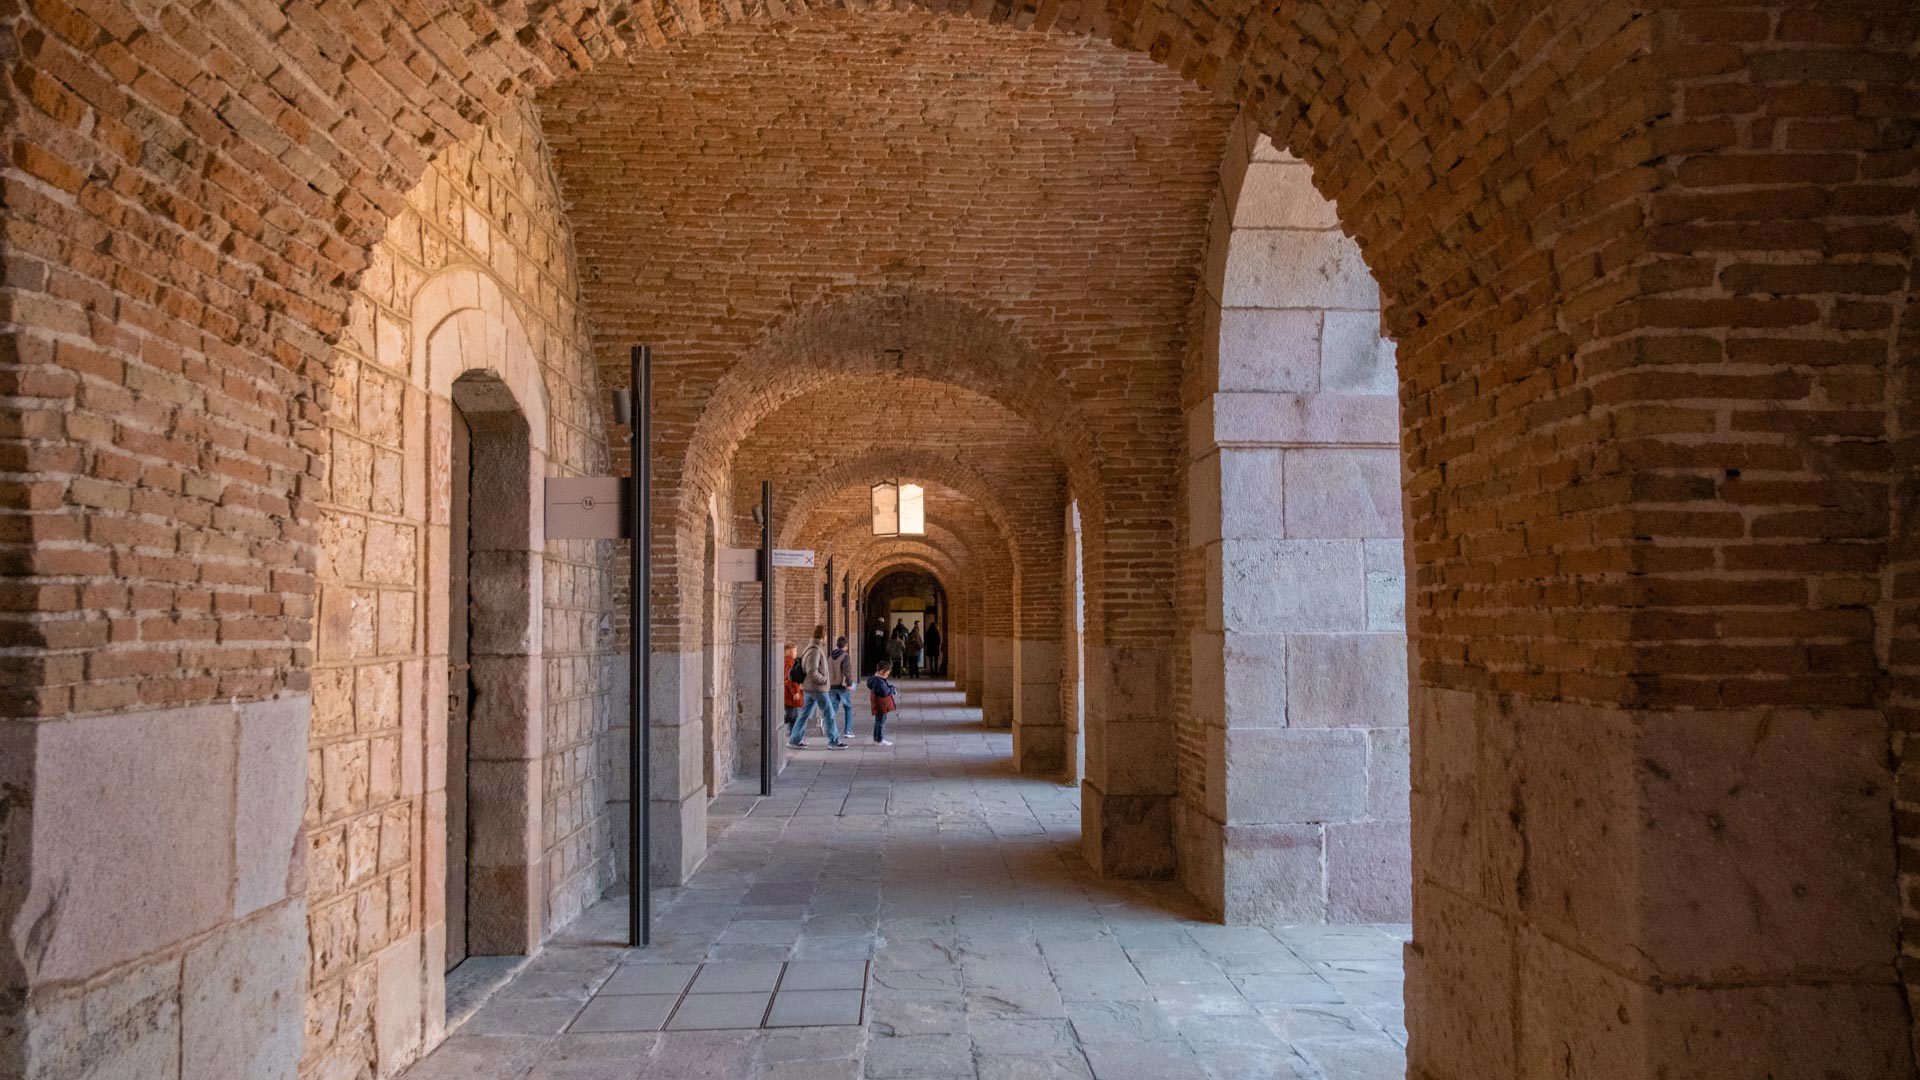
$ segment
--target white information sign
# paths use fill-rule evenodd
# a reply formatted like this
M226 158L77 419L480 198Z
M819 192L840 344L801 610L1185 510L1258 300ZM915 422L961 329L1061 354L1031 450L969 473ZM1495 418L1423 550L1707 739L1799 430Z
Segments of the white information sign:
M776 567L799 568L813 568L815 564L815 551L808 549L775 549L772 554L772 564Z

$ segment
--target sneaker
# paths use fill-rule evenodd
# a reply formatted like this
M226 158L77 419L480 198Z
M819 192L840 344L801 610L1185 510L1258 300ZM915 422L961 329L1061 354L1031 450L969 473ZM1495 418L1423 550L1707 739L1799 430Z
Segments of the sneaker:
M833 750L842 750L847 748L847 744L843 742L834 742L829 744L829 748Z
M809 744L804 741L799 742L789 742L788 744L790 748L806 748Z
M876 741L876 745L883 746L890 746L894 745L893 740L881 739Z

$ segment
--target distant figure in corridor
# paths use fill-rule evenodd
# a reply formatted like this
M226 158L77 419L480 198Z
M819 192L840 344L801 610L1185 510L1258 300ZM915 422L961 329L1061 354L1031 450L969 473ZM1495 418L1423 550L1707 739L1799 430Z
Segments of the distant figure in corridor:
M825 642L826 634L824 625L816 625L812 640L799 654L797 666L803 677L801 684L804 704L794 723L789 740L790 747L798 748L806 746L804 738L809 720L817 710L821 717L821 724L831 749L845 749L834 726L827 692L831 683L830 660Z
M843 745L849 740L851 731L851 690L855 679L853 662L846 635L837 638L829 657L830 686L828 692L829 707L825 725L829 735L830 742L834 741L834 717L836 709L840 718L837 741Z
M868 635L862 655L862 664L869 673L877 669L879 663L886 658L888 635L885 621L882 617L875 620L873 628Z
M871 709L874 720L874 743L883 746L892 746L892 742L884 737L885 717L898 708L895 686L886 678L892 671L891 665L884 661L877 666L875 674L867 679L866 684L871 696Z
M900 620L886 642L887 659L891 671L903 671L905 659L905 645L907 634L904 622Z
M928 626L925 636L925 668L929 676L938 677L944 674L941 665L941 655L942 637L936 623Z
M917 619L906 639L904 651L907 668L907 677L918 678L921 673L921 659L924 649L924 640L920 627L920 623Z

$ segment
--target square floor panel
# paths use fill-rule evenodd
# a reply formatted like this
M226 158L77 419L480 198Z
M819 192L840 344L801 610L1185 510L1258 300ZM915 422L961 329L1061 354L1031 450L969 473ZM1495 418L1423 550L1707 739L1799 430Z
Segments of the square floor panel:
M743 993L692 993L685 996L667 1025L667 1030L709 1030L758 1028L765 1016L772 993L766 991Z
M679 994L600 996L589 1002L569 1030L575 1033L649 1032L661 1030L679 999Z
M678 995L685 991L697 968L695 964L636 964L620 966L599 991L599 995Z
M765 1026L770 1028L856 1025L860 1022L863 996L860 990L790 990L784 988L775 995Z
M864 988L867 963L861 960L807 960L789 962L778 988L783 991L859 990Z
M782 965L778 962L721 961L704 964L694 982L690 992L698 994L739 993L772 991L779 981Z

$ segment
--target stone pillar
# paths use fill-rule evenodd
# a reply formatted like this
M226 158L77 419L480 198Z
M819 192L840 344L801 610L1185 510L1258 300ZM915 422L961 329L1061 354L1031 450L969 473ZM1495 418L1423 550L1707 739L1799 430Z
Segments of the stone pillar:
M1218 861L1195 857L1182 874L1197 896L1231 922L1394 921L1407 919L1410 902L1406 645L1398 463L1391 399L1239 393L1218 395L1195 411L1195 430L1206 430L1214 447L1189 466L1194 543L1205 551L1205 626L1189 642L1195 715L1206 725L1206 800L1180 823L1187 852L1219 851ZM1320 417L1312 426L1295 425L1302 415Z
M1176 791L1176 755L1171 752L1168 725L1172 705L1171 652L1163 647L1087 645L1087 762L1082 787L1083 850L1094 871L1106 876L1128 878L1166 877L1174 872L1173 807Z
M725 719L719 738L733 740L735 749L735 777L757 780L760 768L760 741L763 709L762 654L755 625L754 640L736 642L732 650L731 675L733 692L728 699L733 707ZM775 712L776 746L782 745L780 718L782 714ZM781 658L775 654L771 662L777 669ZM780 702L776 699L775 708L780 709Z
M982 640L981 657L982 668L981 701L984 723L988 728L1011 729L1014 719L1016 688L1016 666L1017 639L999 635L985 635Z
M976 631L967 636L968 657L967 662L967 679L964 687L966 704L984 709L986 673L986 634Z
M1192 893L1230 922L1397 921L1407 919L1410 902L1406 649L1399 434L1393 349L1381 339L1377 291L1353 242L1338 231L1332 206L1312 189L1309 169L1260 139L1228 152L1240 171L1225 168L1205 289L1217 307L1218 331L1208 335L1198 381L1213 392L1188 400L1188 544L1204 569L1198 615L1188 614L1192 717L1205 730L1203 796L1181 801L1181 876Z
M1907 1076L1906 1011L1892 968L1898 908L1889 902L1895 871L1885 719L1874 710L1767 708L1691 711L1622 709L1421 686L1415 697L1414 734L1421 747L1414 777L1416 871L1421 888L1406 977L1427 992L1409 999L1410 1056L1417 1076L1511 1080L1559 1072L1570 1053L1578 1076L1648 1077L1684 1075ZM1661 1063L1691 1062L1678 1072Z
M1014 642L1013 699L1014 758L1020 773L1033 776L1057 776L1065 766L1067 730L1061 711L1062 650L1059 641L1018 639Z
M0 724L0 788L20 797L5 816L6 843L0 846L0 906L19 945L30 946L31 968L0 962L8 987L23 991L3 1015L9 1030L0 1072L37 1080L84 1076L239 1076L292 1080L300 1062L309 965L309 936L304 889L307 849L301 830L307 787L309 696L302 694L255 702ZM313 946L349 950L352 943L324 937L333 923L322 921Z
M653 658L651 728L652 781L651 785L652 869L656 886L683 885L703 861L706 851L707 796L702 756L704 752L701 653L655 653Z
M1061 695L1062 720L1066 729L1062 736L1062 774L1070 782L1077 781L1085 771L1079 748L1085 693L1081 657L1085 632L1082 530L1077 502L1069 505L1065 518L1067 540L1063 562L1063 596L1066 602L1063 624Z
M970 649L969 643L971 635L956 630L951 635L951 641L947 643L947 660L948 674L957 687L964 689L967 682L967 660Z

